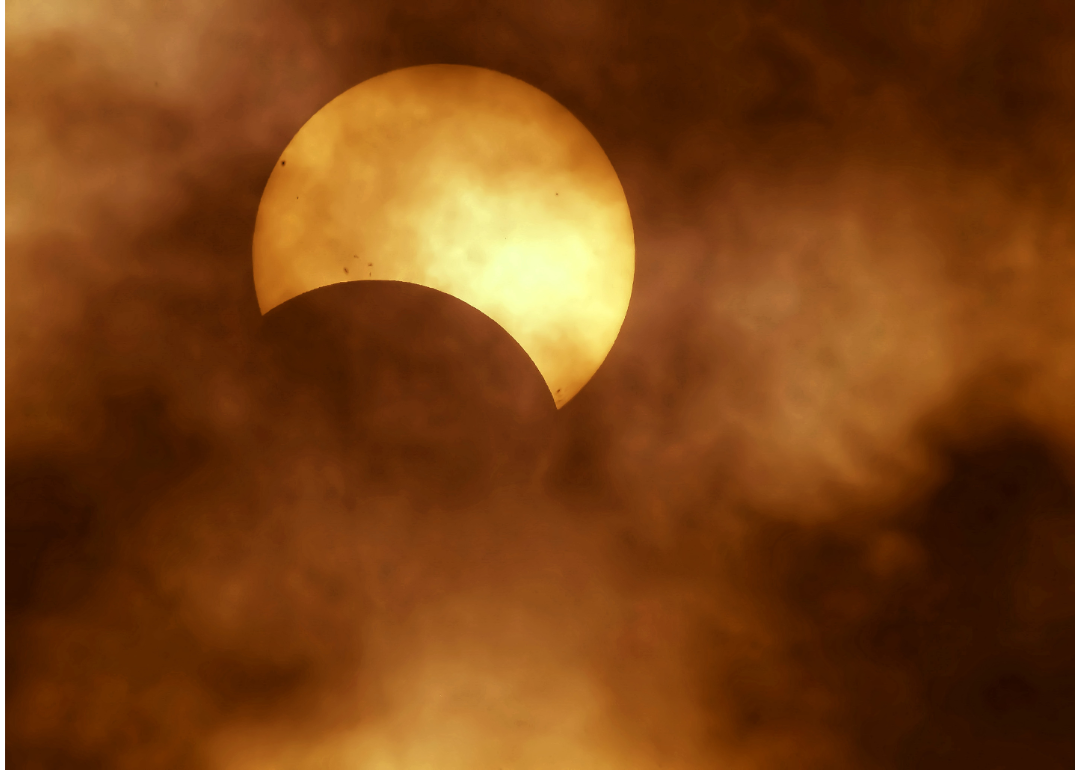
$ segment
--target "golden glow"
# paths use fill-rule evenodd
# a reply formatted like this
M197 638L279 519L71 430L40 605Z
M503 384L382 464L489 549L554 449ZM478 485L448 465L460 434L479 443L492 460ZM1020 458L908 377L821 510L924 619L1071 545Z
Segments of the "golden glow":
M276 163L260 202L253 244L254 278L262 313L300 294L333 283L356 280L392 280L419 284L450 294L483 312L510 333L533 360L560 408L591 378L613 345L627 310L634 274L634 236L628 207L619 179L599 144L571 113L545 94L519 80L489 70L455 65L432 65L396 70L361 83L330 102L302 127Z

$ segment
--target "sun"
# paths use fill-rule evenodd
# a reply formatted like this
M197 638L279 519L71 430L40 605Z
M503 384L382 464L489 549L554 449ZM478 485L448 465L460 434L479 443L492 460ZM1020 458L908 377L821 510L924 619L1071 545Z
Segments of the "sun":
M304 292L342 281L377 280L415 283L450 294L486 314L508 332L530 356L560 408L586 384L609 353L625 318L633 285L635 249L632 221L623 188L607 155L584 125L551 97L520 80L490 70L456 65L431 65L398 70L367 80L328 103L301 128L276 162L260 202L253 241L253 269L257 296L262 313Z

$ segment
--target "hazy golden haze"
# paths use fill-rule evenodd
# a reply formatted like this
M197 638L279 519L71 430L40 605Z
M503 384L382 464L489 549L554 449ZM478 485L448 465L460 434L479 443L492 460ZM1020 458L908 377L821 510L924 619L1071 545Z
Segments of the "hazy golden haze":
M14 767L423 767L805 768L1047 766L1071 756L1073 331L1071 16L1052 3L840 3L824 14L816 4L449 3L11 3L7 6L8 760ZM601 143L625 187L637 235L637 272L627 320L604 367L559 414L526 357L492 322L455 301L415 287L337 286L299 298L262 320L250 272L255 210L273 163L300 126L328 100L364 79L404 65L470 63L521 78L566 105Z

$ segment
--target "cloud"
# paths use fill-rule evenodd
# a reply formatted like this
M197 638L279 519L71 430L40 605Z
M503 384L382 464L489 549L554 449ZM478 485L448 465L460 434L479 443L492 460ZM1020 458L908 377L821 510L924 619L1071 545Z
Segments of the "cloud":
M1065 669L1071 670L1070 518L1072 241L1068 76L1056 74L1072 43L1050 9L999 4L838 6L826 19L805 3L670 5L300 5L252 2L161 8L131 3L8 7L8 585L9 759L14 766L211 767L442 766L888 767L1060 761L1070 745ZM435 60L489 66L533 83L568 106L598 138L621 177L634 219L638 266L629 316L607 361L583 391L558 414L527 356L489 320L452 299L417 287L335 286L303 296L260 318L250 270L253 219L271 164L305 119L343 89L390 68Z

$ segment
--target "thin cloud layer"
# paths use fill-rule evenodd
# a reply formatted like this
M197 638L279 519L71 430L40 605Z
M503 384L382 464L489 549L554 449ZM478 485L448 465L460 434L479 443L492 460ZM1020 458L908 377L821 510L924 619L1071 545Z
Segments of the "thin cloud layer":
M1071 16L1052 4L808 4L804 3L468 5L250 2L177 6L101 3L8 5L7 474L8 761L15 767L657 767L685 768L1052 767L1072 756L1072 339ZM629 314L607 362L579 395L558 413L526 354L490 320L453 299L413 286L340 285L308 293L260 317L250 269L254 216L270 167L298 128L324 103L355 83L394 68L433 61L489 67L529 82L565 104L595 135L620 175L634 219L638 263Z

